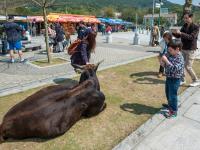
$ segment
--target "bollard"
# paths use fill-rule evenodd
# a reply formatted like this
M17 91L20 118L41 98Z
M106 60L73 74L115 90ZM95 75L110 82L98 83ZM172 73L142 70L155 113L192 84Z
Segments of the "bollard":
M147 28L146 34L149 35L149 30Z
M27 38L28 42L31 42L31 37L28 30L27 32L26 30L25 35Z
M149 46L152 46L152 35L150 31L150 37Z
M139 34L141 34L141 29L139 27Z
M137 33L137 29L136 31L133 39L133 45L139 45L140 43L139 34Z
M106 43L112 43L112 37L111 32L108 32L106 38Z

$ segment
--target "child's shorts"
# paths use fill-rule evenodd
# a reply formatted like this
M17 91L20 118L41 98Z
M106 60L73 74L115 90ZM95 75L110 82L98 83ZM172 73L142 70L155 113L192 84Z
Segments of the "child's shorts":
M22 46L21 41L16 41L18 42L8 42L9 44L9 50L21 50L22 48Z

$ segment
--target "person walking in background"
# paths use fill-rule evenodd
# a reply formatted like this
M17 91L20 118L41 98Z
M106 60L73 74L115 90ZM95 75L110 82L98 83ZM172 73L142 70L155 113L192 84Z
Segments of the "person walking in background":
M152 29L151 34L152 39L151 42L152 47L153 46L157 46L159 44L158 39L159 41L159 28L156 23L155 23Z
M85 65L89 63L90 57L92 52L94 52L96 45L96 37L97 33L93 31L91 32L89 32L86 38L82 40L80 44L78 46L75 53L71 56L71 64Z
M195 87L196 86L200 85L200 83L197 76L192 67L196 54L197 45L197 41L199 32L199 26L193 23L193 14L187 13L186 13L183 18L185 23L181 29L182 30L177 30L173 31L173 35L177 38L181 38L181 40L183 44L182 53L184 58L185 64L185 68L186 70L189 74L193 82L189 85ZM185 84L186 82L185 77L182 82L182 84Z
M179 40L173 39L168 45L168 52L167 54L162 56L161 61L161 65L163 65L164 66L166 70L165 69L166 76L165 91L168 103L169 104L163 104L163 106L167 108L167 110L164 114L165 117L167 118L176 117L178 109L178 90L180 86L180 83L184 73L184 59L180 51L181 51L182 45L181 41Z
M110 25L107 25L106 29L106 33L109 34L113 33L112 32L112 29Z
M65 33L65 37L63 43L64 50L65 49L67 49L69 45L70 43L71 45L71 37L69 32L67 30Z
M102 23L101 28L102 35L106 35L105 34L106 27L104 23Z
M169 32L165 32L163 35L163 37L160 42L159 44L161 48L161 50L159 56L158 55L159 63L160 63L162 56L166 54L168 50L168 46L167 46L170 41L172 41L172 34ZM161 64L159 70L158 78L161 78L164 74L164 68Z
M83 38L87 36L87 28L84 23L84 22L81 21L79 24L79 27L77 32L78 34L77 40L78 39L82 40Z
M14 50L17 50L18 51L19 59L20 57L20 62L23 62L24 60L22 56L23 54L21 48L22 50L21 37L22 39L22 34L23 30L18 24L14 23L14 16L9 16L8 18L8 22L7 22L4 24L3 25L4 28L7 36L7 40L9 45L10 61L12 63L14 63L15 62L14 57Z
M161 26L160 32L160 36L163 37L164 32L165 34L165 30L164 26Z
M55 44L55 40L56 34L55 30L53 30L53 25L48 25L48 29L49 43L49 49L52 54L53 50Z
M55 48L54 52L62 52L64 50L63 46L63 42L65 34L65 33L62 28L60 24L58 23L56 23L55 28L56 35L55 36Z

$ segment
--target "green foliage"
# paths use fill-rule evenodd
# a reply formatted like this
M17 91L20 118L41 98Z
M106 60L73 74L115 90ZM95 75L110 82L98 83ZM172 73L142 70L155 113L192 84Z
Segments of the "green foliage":
M136 14L138 15L138 22L139 24L143 24L143 16L146 14L151 14L152 12L152 0L86 0L88 1L82 0L56 0L56 1L55 5L54 5L48 9L48 12L57 12L74 14L93 15L99 16L102 17L114 17L114 12L119 12L123 13L121 18L128 21L135 22ZM182 24L182 18L183 6L166 1L164 1L164 5L161 7L168 8L170 12L179 14L178 15L178 25ZM30 4L29 3L28 7L23 7L21 6L15 10L16 14L23 15L27 14L28 15L38 15L38 14L42 15L42 11L36 7ZM193 7L192 9L195 15L195 22L200 20L200 9L197 7ZM161 20L162 25L163 24L167 24L166 20ZM159 13L159 9L155 7L155 13ZM19 1L24 1L22 0L16 0Z
M28 15L26 14L30 15L33 15L34 13L32 10L25 7L17 7L15 10L16 14L19 15Z
M106 7L103 9L104 15L104 17L109 17L113 18L114 16L114 12L115 12L114 8L110 7Z

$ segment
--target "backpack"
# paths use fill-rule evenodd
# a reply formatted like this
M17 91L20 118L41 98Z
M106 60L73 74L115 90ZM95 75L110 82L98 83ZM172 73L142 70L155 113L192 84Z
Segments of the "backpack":
M78 39L76 40L72 43L70 45L68 48L68 53L69 55L73 55L77 50L77 48L81 42L81 41L82 40Z

